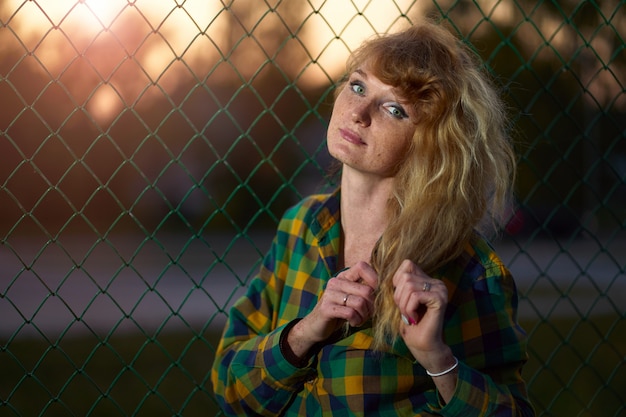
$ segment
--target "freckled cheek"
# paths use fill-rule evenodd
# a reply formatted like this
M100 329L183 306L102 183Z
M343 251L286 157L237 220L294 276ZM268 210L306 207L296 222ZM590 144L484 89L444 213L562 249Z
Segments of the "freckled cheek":
M351 106L351 99L348 97L343 93L339 95L335 101L334 106L333 106L335 110L340 112L342 114L348 113Z

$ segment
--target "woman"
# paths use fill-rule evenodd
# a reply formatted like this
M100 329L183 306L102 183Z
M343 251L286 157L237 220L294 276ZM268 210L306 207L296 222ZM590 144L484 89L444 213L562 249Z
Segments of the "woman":
M479 231L493 223L506 204L515 166L514 154L504 132L504 116L501 103L473 55L454 36L436 24L423 22L402 32L369 40L350 57L347 80L339 84L327 136L328 150L342 165L340 187L332 194L310 196L286 212L258 276L252 281L248 293L233 306L215 360L211 381L226 415L342 416L363 415L534 416L520 372L526 358L524 333L516 321L517 295L512 277Z

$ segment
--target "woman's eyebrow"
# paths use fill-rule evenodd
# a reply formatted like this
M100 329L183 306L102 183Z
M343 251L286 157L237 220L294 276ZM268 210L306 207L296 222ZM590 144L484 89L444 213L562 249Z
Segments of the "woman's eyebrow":
M364 78L367 78L367 73L359 68L356 69L352 72L355 73L359 75Z

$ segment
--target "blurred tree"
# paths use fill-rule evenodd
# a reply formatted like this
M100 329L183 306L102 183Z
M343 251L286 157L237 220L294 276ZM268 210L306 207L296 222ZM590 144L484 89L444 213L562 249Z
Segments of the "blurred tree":
M307 23L315 13L309 3L292 0L275 3L231 1L205 21L174 9L156 18L134 7L124 7L109 24L96 23L88 29L73 17L80 5L59 14L58 22L48 15L47 26L27 30L26 12L42 13L42 9L10 9L8 1L0 4L0 106L0 149L2 153L0 205L2 231L34 227L56 234L61 228L96 229L100 232L128 228L149 230L165 227L190 228L195 231L225 227L245 228L272 224L289 204L322 183L326 160L323 143L332 81L329 77L319 88L302 81L319 62L307 47L307 40L318 36ZM626 18L622 2L615 0L601 2L476 2L444 0L432 3L426 13L442 17L474 46L502 87L511 108L511 124L520 155L518 194L526 215L526 226L577 234L597 225L612 229L623 220L626 195L624 184L626 113L624 35ZM192 27L190 38L177 39L180 17Z
M626 96L623 89L626 84L626 55L624 51L626 9L621 1L612 0L600 2L571 0L561 2L520 0L513 2L491 2L449 1L434 1L431 11L449 20L459 33L470 41L502 86L511 110L513 135L518 144L520 159L518 178L518 196L522 202L527 232L541 230L561 236L578 236L602 227L610 231L620 227L625 217L626 189L623 170L619 166L626 157L626 143L623 139L626 128Z

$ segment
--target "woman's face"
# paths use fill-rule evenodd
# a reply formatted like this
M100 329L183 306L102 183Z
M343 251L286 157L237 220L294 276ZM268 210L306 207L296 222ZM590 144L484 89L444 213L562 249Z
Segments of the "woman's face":
M336 99L329 125L327 139L328 148L331 155L345 165L360 172L382 177L390 177L394 176L405 154L416 127L413 109L398 93L393 87L382 82L364 66L354 71L341 89Z

